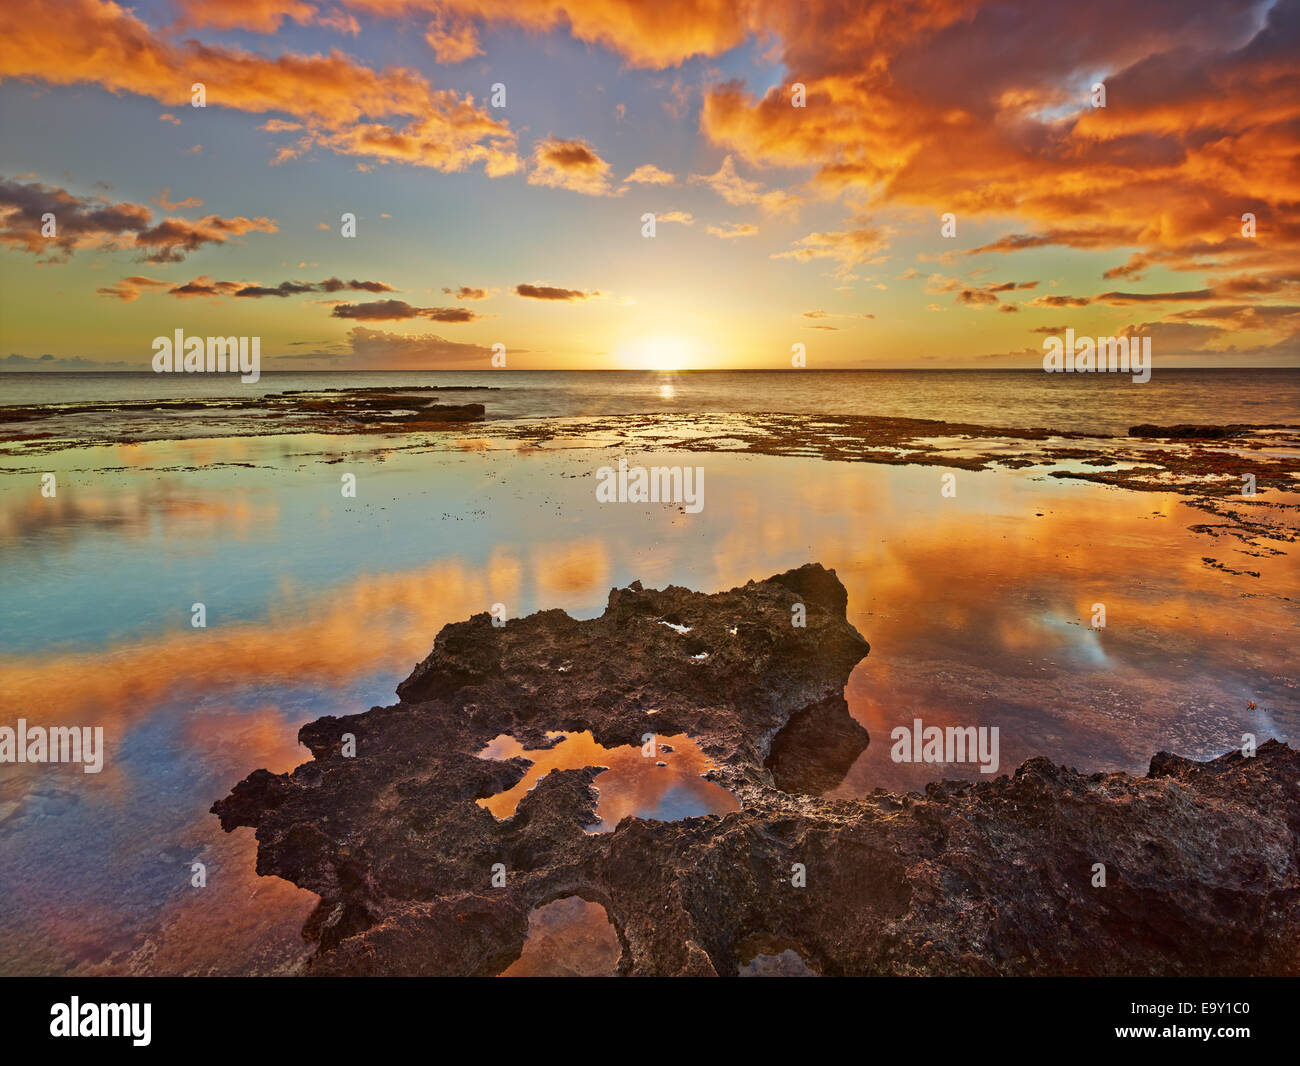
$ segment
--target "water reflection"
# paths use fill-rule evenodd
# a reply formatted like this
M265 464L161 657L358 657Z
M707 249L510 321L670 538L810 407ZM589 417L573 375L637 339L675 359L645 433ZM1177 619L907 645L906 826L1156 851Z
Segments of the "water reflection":
M512 816L523 796L551 771L597 766L607 767L596 779L600 822L592 828L600 832L611 832L625 816L670 821L704 814L723 814L739 809L733 794L701 776L715 767L691 737L681 734L655 738L653 754L646 754L651 749L628 744L609 749L597 742L590 731L573 733L555 732L547 735L557 741L552 748L527 750L512 736L497 736L479 755L484 758L505 759L520 756L532 763L522 779L507 791L476 801L500 820Z
M520 957L498 976L504 977L585 977L616 976L621 949L616 933L603 906L570 895L539 907L530 914L528 935Z
M1017 472L958 472L956 498L940 496L941 470L722 454L689 457L708 468L706 508L694 516L670 506L597 505L593 474L611 452L525 448L366 455L338 439L320 443L299 437L126 446L56 453L0 480L0 648L7 721L105 727L108 753L101 775L58 766L0 766L0 972L273 972L301 961L300 926L314 898L282 882L254 877L251 831L222 835L206 808L255 766L284 771L307 757L293 739L302 722L392 702L394 685L427 653L440 626L504 602L511 617L554 606L584 618L601 613L610 587L631 582L720 590L813 560L835 568L848 589L850 619L873 645L847 684L848 711L872 736L864 751L848 730L814 786L845 797L879 788L917 788L938 777L979 777L977 767L893 764L888 732L920 716L928 726L999 726L1003 773L1035 753L1085 769L1142 769L1160 748L1202 758L1238 745L1242 732L1293 739L1299 722L1293 659L1294 605L1279 596L1297 585L1293 549L1247 561L1259 580L1208 569L1205 554L1240 565L1236 547L1187 530L1203 518L1170 494L1137 494ZM627 814L677 818L707 793L702 757L684 741L658 763L575 736L544 752L528 752L534 777L563 764L611 766L597 780L603 829ZM209 863L209 888L189 888L189 863ZM59 473L59 497L40 497L40 471ZM190 627L192 603L206 603L208 628ZM357 498L340 496L340 474L357 474ZM636 460L680 464L687 456L675 451ZM1106 628L1092 628L1096 603L1105 604Z

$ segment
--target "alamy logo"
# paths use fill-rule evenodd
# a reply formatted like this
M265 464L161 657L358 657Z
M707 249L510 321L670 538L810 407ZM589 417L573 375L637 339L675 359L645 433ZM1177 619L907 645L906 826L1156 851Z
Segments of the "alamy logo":
M1084 373L1093 372L1115 372L1132 373L1135 384L1149 382L1151 371L1151 340L1150 336L1136 337L1075 338L1074 329L1067 329L1065 337L1049 336L1044 339L1043 370L1050 372Z
M160 336L153 339L152 345L154 352L152 363L153 371L160 373L197 373L232 372L241 373L241 382L256 383L260 376L260 337L185 337L182 329L175 329L173 337Z
M104 750L102 726L90 727L52 727L28 726L25 718L18 718L16 728L6 726L0 727L0 763L82 763L84 773L98 773L102 770Z
M914 719L911 730L904 726L895 727L891 732L891 759L896 763L979 763L981 773L989 774L996 773L999 765L999 727L924 727L922 719Z
M699 513L703 507L703 467L628 467L626 459L620 458L617 470L606 465L597 470L596 500L601 503L620 502L667 502L684 504L684 510L689 513Z
M56 1037L131 1037L134 1046L149 1046L151 1039L151 1004L118 1004L81 1003L78 997L72 996L69 1003L55 1003L51 1008L50 1035Z

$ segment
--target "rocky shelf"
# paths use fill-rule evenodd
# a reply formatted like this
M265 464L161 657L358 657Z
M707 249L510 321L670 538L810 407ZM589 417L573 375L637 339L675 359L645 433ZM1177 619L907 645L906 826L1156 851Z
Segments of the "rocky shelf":
M753 956L791 950L821 975L1215 975L1300 973L1300 754L1273 740L1248 759L1236 752L1203 764L1160 753L1144 778L1116 772L1084 775L1037 757L992 782L935 782L924 795L877 792L858 800L823 799L869 742L843 700L848 674L870 649L846 618L847 594L833 571L813 564L712 596L677 587L614 589L602 616L581 622L556 609L495 625L487 613L443 628L429 655L398 688L399 703L352 716L321 718L298 733L314 758L287 775L254 771L213 807L224 829L256 828L259 874L283 877L322 898L303 933L319 945L307 971L314 974L494 975L520 956L534 907L577 895L604 907L621 943L620 972L629 975L732 975ZM627 816L611 832L593 833L600 768L552 771L500 822L475 801L509 789L526 774L527 760L483 758L484 746L505 733L529 749L547 748L563 732L587 731L608 747L685 733L716 766L707 776L738 799L737 812L669 821ZM1106 887L1093 887L1098 862L1106 867Z

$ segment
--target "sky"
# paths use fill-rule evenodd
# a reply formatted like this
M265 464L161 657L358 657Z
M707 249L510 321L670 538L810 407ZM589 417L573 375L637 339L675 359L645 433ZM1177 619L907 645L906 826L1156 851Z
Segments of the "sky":
M0 370L149 370L157 335L259 336L263 369L488 369L497 344L511 369L789 368L797 344L812 369L1039 367L1047 335L1150 337L1155 366L1300 366L1300 0L1098 0L1088 3L1047 0L655 0L182 0L124 5L95 0L4 0L0 19Z

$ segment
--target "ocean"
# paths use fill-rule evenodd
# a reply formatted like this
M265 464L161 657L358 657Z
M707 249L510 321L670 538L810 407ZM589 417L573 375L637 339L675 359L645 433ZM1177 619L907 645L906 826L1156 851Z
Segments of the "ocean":
M484 402L488 420L651 413L772 412L878 415L1121 435L1134 424L1221 423L1275 424L1300 421L1300 368L1156 370L1149 382L1137 384L1126 374L1048 374L1038 370L952 371L948 370L658 371L571 371L265 372L256 384L242 384L236 375L169 375L149 373L0 373L0 404L21 406L75 403L258 395L283 391L429 385L498 390L465 395L464 401Z

